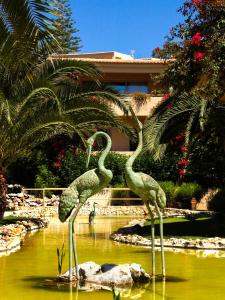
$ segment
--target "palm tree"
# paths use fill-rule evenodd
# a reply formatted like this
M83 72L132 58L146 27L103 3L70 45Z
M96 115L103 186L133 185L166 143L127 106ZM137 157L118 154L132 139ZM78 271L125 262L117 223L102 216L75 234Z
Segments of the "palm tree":
M97 127L117 126L123 130L126 130L124 126L114 114L109 104L117 105L125 111L125 107L119 98L109 88L101 86L98 79L101 74L92 64L64 60L51 55L57 51L58 45L52 34L51 19L49 15L51 11L51 1L35 0L20 0L18 6L18 0L0 0L0 132L0 219L3 218L6 204L6 175L8 166L19 157L26 155L38 144L56 135L63 134L72 135L75 131L81 138L88 132ZM81 78L90 78L91 82L82 83Z
M152 151L156 159L160 159L164 154L172 138L182 131L186 131L185 143L188 146L193 136L204 131L205 127L211 120L216 118L221 121L221 118L224 118L225 106L223 102L219 99L214 99L214 100L205 98L190 92L189 94L185 93L179 96L173 95L165 101L162 101L149 117L146 122L144 131L145 139L145 148ZM216 127L216 122L213 123Z

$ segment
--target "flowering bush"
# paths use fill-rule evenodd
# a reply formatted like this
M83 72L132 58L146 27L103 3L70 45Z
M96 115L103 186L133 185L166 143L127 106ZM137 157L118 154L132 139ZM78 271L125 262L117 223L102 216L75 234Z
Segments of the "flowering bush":
M225 137L225 96L225 24L225 0L185 0L183 6L178 10L184 15L184 22L173 27L168 34L167 41L161 49L154 51L154 56L164 59L171 58L175 58L175 60L170 61L167 69L161 77L161 84L165 85L167 90L173 88L169 98L159 104L146 122L145 133L147 147L156 157L161 159L168 149L173 149L178 155L178 159L176 163L177 170L177 174L187 178L190 174L189 167L177 163L184 160L190 161L189 156L190 155L191 143L206 136L206 131L213 126L217 129L221 128L220 136L221 148L224 149ZM187 130L187 136L185 138L179 133L183 130ZM201 163L196 160L196 165Z
M204 58L205 54L202 52L196 52L194 55L195 62L198 64L200 64L202 59Z
M201 34L202 33L198 32L192 37L191 41L193 45L200 46L201 44L202 36L201 38Z
M153 51L156 56L162 58L176 58L176 61L172 62L163 76L163 83L167 82L168 87L173 87L177 95L184 91L189 92L200 92L204 91L205 96L214 97L222 97L224 94L224 86L223 79L225 75L224 67L225 55L224 45L225 41L225 0L187 0L179 10L185 17L185 22L172 28L168 36L168 40L161 49L158 47ZM210 74L210 78L207 78L202 86L198 86L196 91L196 84L201 78L202 74Z

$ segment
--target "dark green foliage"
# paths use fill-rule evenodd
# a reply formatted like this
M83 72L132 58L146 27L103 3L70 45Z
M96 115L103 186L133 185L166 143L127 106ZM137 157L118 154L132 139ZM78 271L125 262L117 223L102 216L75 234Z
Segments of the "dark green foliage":
M46 165L40 165L38 168L38 172L35 179L35 185L34 183L35 188L40 188L49 187L53 187L51 188L57 187L59 180L60 179L51 172Z
M191 208L191 200L194 196L198 201L201 198L203 191L202 187L199 184L195 183L182 183L181 185L177 185L175 184L171 181L165 181L163 182L159 182L160 185L166 194L167 200L167 207L189 208Z
M164 191L166 195L167 201L167 207L173 207L174 205L174 197L175 187L176 187L174 183L175 182L169 181L160 181L159 183L161 187Z
M155 56L163 58L176 58L168 66L161 78L161 84L167 87L167 96L158 106L150 116L146 123L145 134L147 148L150 149L157 159L168 154L165 152L166 146L174 146L175 136L186 130L186 135L183 144L187 145L187 150L183 154L183 158L190 160L190 165L182 169L186 172L180 173L182 181L187 174L187 181L195 181L207 186L220 186L224 185L224 172L225 156L223 152L225 137L224 139L225 86L224 82L225 72L224 66L225 58L224 52L225 32L225 2L213 0L207 1L198 1L186 0L179 11L183 14L184 22L179 24L171 29L167 40L162 49L157 48L154 52ZM215 130L211 136L211 130Z
M72 18L72 12L70 4L71 3L67 0L53 0L54 4L53 5L53 11L56 17L55 16L54 22L55 30L54 34L59 43L59 44L61 48L60 52L64 53L75 52L76 52L80 50L80 38L76 35L78 31L78 30L75 26L75 22Z
M174 199L175 201L180 203L181 208L191 208L191 200L194 196L196 199L200 199L201 196L203 191L201 187L201 186L196 183L183 183L179 186L176 186L175 190L174 191Z
M66 186L67 186L74 180L86 171L86 160L87 156L85 152L82 152L76 155L70 151L67 151L65 156L62 161L62 165L58 172L60 177L60 185L65 187ZM95 157L91 156L90 163L90 167L88 168L93 168L93 162L95 161Z
M170 152L162 161L155 161L150 153L146 153L142 155L137 158L134 164L134 170L138 172L142 172L147 174L151 176L158 181L171 180L175 182L177 178L176 161L177 163L177 155L178 154Z
M224 214L225 210L225 189L222 189L220 190L215 194L213 198L208 204L208 208L211 210L219 212L223 212Z
M59 171L60 176L61 180L60 179L60 184L66 186L71 183L71 181L78 177L86 171L86 159L87 157L85 152L81 152L75 155L71 151L67 151L65 156L62 161L62 165ZM112 178L111 184L113 185L121 183L125 183L123 171L125 166L126 156L120 154L114 153L110 153L107 157L105 162L106 168L111 169L114 175L113 180ZM96 154L92 154L90 159L89 170L97 167L98 160L100 155L100 153Z
M122 154L114 153L116 152L110 152L106 159L106 168L112 169L111 170L113 174L113 178L111 182L111 183L113 186L117 184L125 184L125 179L124 174L125 164L127 160L127 156Z
M61 251L57 246L57 257L58 261L57 259L58 263L58 274L61 275L62 273L62 267L65 256L64 242L61 248Z
M214 128L207 127L205 134L195 137L193 144L190 150L191 154L189 156L188 177L190 181L194 181L199 183L205 187L220 187L222 188L225 184L225 158L224 143L225 139L224 134L224 130L219 125L219 130L215 130L215 126ZM221 125L224 125L221 120Z
M26 158L20 159L10 167L10 174L9 178L10 182L17 182L28 187L34 186L36 177L41 178L45 177L48 172L51 176L50 181L59 187L64 187L69 185L74 179L78 177L86 171L86 152L80 151L78 154L65 140L59 145L59 149L56 151L51 142L45 143L40 147L33 151L32 155ZM176 180L176 165L174 159L171 154L170 160L166 159L161 162L155 162L147 153L138 158L135 164L135 170L138 171L143 172L152 176L157 180ZM111 182L111 186L116 186L121 185L122 187L126 186L124 171L126 160L127 162L127 155L120 154L112 152L107 156L105 166L113 171L113 178ZM89 169L97 168L97 166L100 153L91 154ZM65 146L65 155L61 157L57 154L64 149ZM59 167L56 166L56 162L59 162ZM21 177L21 171L25 175Z

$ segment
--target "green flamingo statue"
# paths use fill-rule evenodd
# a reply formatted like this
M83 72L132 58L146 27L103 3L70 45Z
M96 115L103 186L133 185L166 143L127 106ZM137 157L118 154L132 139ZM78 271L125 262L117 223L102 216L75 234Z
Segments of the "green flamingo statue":
M88 153L87 166L88 168L92 147L94 142L97 137L102 136L106 138L107 144L100 157L98 161L98 168L90 170L86 172L72 182L67 189L63 191L59 204L59 218L61 222L65 222L69 217L69 281L72 281L72 256L74 256L75 265L76 273L76 279L79 279L78 272L78 263L76 247L76 240L74 237L75 233L74 228L74 223L77 215L80 209L87 200L87 199L100 191L108 185L111 180L113 176L111 170L105 168L104 163L105 159L111 148L111 140L109 136L104 132L99 131L92 135L87 141L88 149Z
M162 272L163 278L165 275L165 261L164 257L163 236L163 221L162 214L159 208L164 208L166 205L166 197L165 193L156 180L147 174L140 172L134 172L133 168L133 164L135 160L141 152L143 147L143 142L142 123L138 119L135 114L132 108L130 106L130 110L134 120L137 127L138 135L138 145L136 150L129 158L126 163L125 168L125 176L128 187L143 200L148 210L149 214L151 218L151 226L152 248L152 276L155 277L155 244L154 221L154 216L150 205L154 206L158 215L160 223L160 234L161 252Z
M98 203L94 202L93 205L92 211L90 212L89 217L89 224L93 224L91 223L93 222L96 215L96 209L95 205Z

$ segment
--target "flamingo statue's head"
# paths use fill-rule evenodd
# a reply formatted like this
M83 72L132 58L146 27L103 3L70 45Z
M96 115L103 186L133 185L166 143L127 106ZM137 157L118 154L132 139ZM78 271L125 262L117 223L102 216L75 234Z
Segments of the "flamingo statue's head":
M157 202L158 206L163 209L164 207L165 209L166 203L166 195L165 193L161 188L158 193L158 197Z

